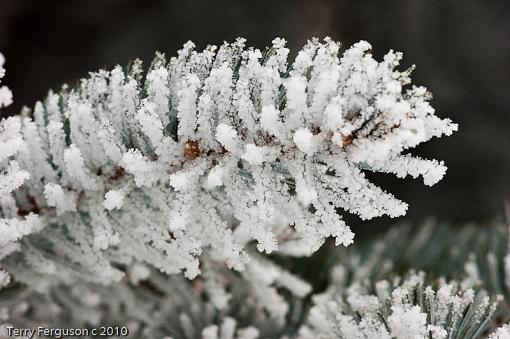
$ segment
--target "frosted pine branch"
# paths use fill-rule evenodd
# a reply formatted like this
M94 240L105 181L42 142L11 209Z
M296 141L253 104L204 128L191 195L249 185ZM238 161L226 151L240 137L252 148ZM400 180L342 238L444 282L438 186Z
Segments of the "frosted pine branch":
M6 336L5 327L9 325L24 328L35 328L44 324L53 328L89 328L93 326L116 325L129 327L129 338L180 339L228 339L283 339L298 327L302 312L301 303L297 300L283 300L285 306L291 310L289 316L282 320L266 312L258 297L244 280L233 273L223 271L219 279L214 279L207 270L193 282L178 276L165 276L152 271L146 266L140 264L128 272L129 278L115 285L100 286L83 282L73 285L53 285L48 292L40 294L20 286L0 292L0 336ZM220 309L216 308L217 290L229 288L229 301Z
M389 172L399 177L422 176L426 185L436 184L447 170L442 162L416 158L404 152L432 138L450 134L458 128L450 120L437 118L428 102L430 96L424 87L410 86L410 71L396 71L402 54L390 51L380 63L373 59L368 42L361 41L339 55L339 44L329 39L309 41L291 64L287 60L288 50L283 39L275 39L271 48L266 51L245 47L245 39L238 39L235 43L209 47L198 53L190 41L169 61L158 53L144 78L140 61L135 61L126 72L120 68L92 73L77 88L49 94L45 101L36 104L31 118L13 117L0 122L0 191L2 195L2 234L13 233L12 240L45 228L20 242L21 250L6 266L24 281L33 282L39 273L63 280L86 279L105 283L119 280L133 262L144 262L168 274L183 272L191 279L200 273L199 256L204 253L234 269L243 270L250 260L249 244L254 241L259 252L308 255L317 250L328 236L345 246L352 244L354 234L338 214L341 209L366 219L386 215L396 217L405 214L407 205L365 178L364 171ZM10 103L10 96L1 91L2 106ZM37 217L40 226L20 226ZM21 257L25 265L15 265Z
M500 297L490 298L484 292L462 287L456 282L447 283L440 281L439 286L435 287L426 284L423 273L409 275L405 280L396 279L392 282L383 280L368 288L361 282L342 288L343 275L338 271L330 287L325 293L314 297L315 306L309 312L307 322L299 331L298 339L329 338L347 339L356 338L406 339L411 338L431 338L435 339L456 338L479 338L487 329L496 310Z
M426 271L429 278L459 279L464 287L477 287L482 286L491 294L505 296L504 300L501 304L501 309L504 314L508 314L510 309L510 234L509 225L499 222L476 224L469 224L460 226L443 223L427 222L419 225L398 225L391 228L381 237L360 242L348 248L338 248L330 252L327 259L322 259L321 263L329 263L330 267L322 266L323 272L328 272L333 265L340 265L345 272L344 276L348 278L347 284L366 280L373 281L386 279L396 274L404 274L411 269ZM292 271L298 267L290 267Z
M84 283L73 285L54 285L48 293L41 294L22 288L7 291L0 300L0 335L7 325L23 328L32 328L45 324L54 328L83 328L105 324L121 324L129 327L130 335L139 338L210 339L270 339L347 338L446 339L471 339L485 337L498 322L495 311L499 298L490 298L483 292L464 287L456 281L448 283L442 280L429 286L422 273L410 275L404 279L396 277L392 280L372 281L360 281L348 286L344 285L342 273L337 270L327 291L313 297L314 307L302 307L299 301L291 298L284 301L291 312L284 320L272 317L260 304L261 300L246 283L231 272L223 272L222 279L213 283L224 289L227 282L231 297L223 309L216 308L214 292L207 272L192 282L179 277L169 277L152 272L142 265L129 272L129 279L112 286L100 286ZM506 339L509 333L507 324L493 331L489 338Z

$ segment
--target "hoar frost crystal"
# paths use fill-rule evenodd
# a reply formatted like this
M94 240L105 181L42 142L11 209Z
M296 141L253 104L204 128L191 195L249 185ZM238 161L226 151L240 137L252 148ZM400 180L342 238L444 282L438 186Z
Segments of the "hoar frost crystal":
M411 156L405 151L432 138L450 134L458 128L450 120L437 118L428 102L430 95L424 87L410 86L410 70L402 72L395 70L402 55L391 50L380 63L373 59L368 42L361 41L339 55L339 44L330 39L309 41L291 64L287 61L289 52L283 39L275 39L271 48L265 51L245 47L245 39L239 39L234 43L208 47L198 53L190 41L168 62L162 54L157 54L144 78L140 60L134 61L126 71L119 67L92 73L74 89L52 93L23 116L4 119L0 124L0 255L3 266L20 281L42 288L53 281L71 282L78 280L106 283L117 281L135 264L144 263L170 275L182 271L191 279L200 273L199 257L205 252L211 260L244 272L259 273L261 263L250 243L255 242L257 251L297 256L309 255L318 249L329 236L345 247L352 243L354 234L338 214L341 209L365 219L386 215L397 217L405 213L408 206L366 179L363 171L394 173L397 177L422 176L425 185L434 185L447 171L443 163ZM269 283L299 286L300 282L276 269ZM0 90L0 107L10 104L13 95L3 86Z

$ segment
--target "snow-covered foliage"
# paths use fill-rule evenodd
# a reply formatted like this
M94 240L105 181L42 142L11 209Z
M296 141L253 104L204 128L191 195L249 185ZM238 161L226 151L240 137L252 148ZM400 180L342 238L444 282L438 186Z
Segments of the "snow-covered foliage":
M510 325L506 324L505 324L489 335L488 339L510 339Z
M417 225L396 225L380 236L360 242L348 248L337 248L328 253L328 257L321 260L322 271L327 272L337 265L341 265L345 271L346 285L361 281L376 281L390 278L394 275L403 275L411 269L424 271L430 279L444 278L448 280L453 279L460 281L463 286L475 288L482 286L492 295L504 295L504 301L500 304L503 314L510 314L510 258L510 225L498 222L480 224L454 225L430 221ZM296 267L289 266L291 270L296 270Z
M224 308L218 309L214 303L209 282L202 280L203 275L192 282L178 276L167 276L156 273L147 268L139 267L129 273L129 278L117 284L108 286L80 283L73 286L65 285L55 285L47 292L42 294L20 287L4 294L0 293L0 337L3 326L15 326L19 328L36 328L43 325L53 328L92 328L100 326L114 326L125 327L130 331L127 338L176 339L272 339L281 338L294 331L302 314L301 302L296 299L285 300L286 305L292 310L285 319L279 319L266 312L244 279L230 272L223 272L221 287L229 289L231 298ZM110 338L121 338L124 336L113 336ZM140 271L147 273L140 275Z
M167 274L183 273L192 279L201 272L199 257L203 254L238 271L257 272L260 260L254 258L251 242L255 242L258 251L270 253L277 250L286 255L309 255L318 249L327 237L334 237L337 244L348 245L353 242L353 233L339 215L339 210L351 212L365 219L383 215L395 217L405 214L406 205L365 178L364 171L388 172L400 177L422 175L425 185L432 185L442 178L446 168L442 162L411 157L406 151L431 138L451 134L458 127L449 120L437 118L428 102L430 95L424 87L410 86L410 71L396 71L402 54L390 51L381 62L373 60L368 42L361 41L339 55L339 44L329 39L309 41L291 64L287 60L289 51L283 39L275 39L271 48L264 52L245 46L245 39L238 39L235 43L209 47L198 53L190 41L169 61L158 53L144 78L140 61L136 61L125 71L120 67L91 74L74 89L65 88L58 94L51 92L45 100L36 104L30 117L12 117L0 122L1 258L14 251L2 264L20 280L43 289L51 280L68 282L83 280L104 283L119 281L135 262L143 262ZM279 279L260 275L253 280L269 279L270 283L302 285L289 276ZM8 104L11 98L2 89L2 105ZM304 294L306 288L297 288L299 294Z
M470 288L463 288L460 284L440 281L438 287L426 285L423 273L411 274L404 280L398 278L391 282L386 280L379 281L369 289L362 283L354 284L343 289L343 270L337 270L331 286L325 293L314 297L315 306L310 310L306 324L299 332L298 339L335 338L378 338L413 339L426 338L440 339L451 338L477 338L484 333L497 307L498 298L492 300L482 292L477 292Z
M22 122L17 118L9 118L0 121L0 260L19 249L19 245L18 241L22 238L34 232L40 231L44 226L39 217L31 212L23 213L23 217L19 217L20 211L13 196L12 192L21 186L31 177L30 172L21 168L19 162L14 159L27 157L28 153L27 143L22 133ZM0 109L4 107L9 106L12 102L12 93L5 85L0 88ZM9 274L4 270L0 270L0 288L8 283L10 280ZM5 74L5 70L3 66L6 60L0 52L0 83Z
M304 307L298 298L285 299L290 311L284 319L275 318L260 305L261 300L246 283L244 279L231 271L224 271L219 285L230 290L230 299L224 309L217 309L208 282L203 280L205 273L192 282L181 277L170 277L151 271L148 267L140 266L129 272L129 278L117 284L108 286L80 283L73 286L65 285L54 285L45 293L41 294L24 287L10 287L0 293L0 334L3 326L15 326L19 328L35 328L41 325L53 328L91 328L102 325L128 327L130 334L129 338L180 339L290 339L378 338L417 339L434 338L471 339L484 337L495 322L494 317L498 298L489 298L484 292L464 287L459 283L440 280L432 285L427 284L422 273L410 275L404 279L398 278L376 282L359 282L346 287L341 269L335 270L331 284L326 291L313 297L313 307ZM489 338L506 339L509 332L506 325L495 330Z

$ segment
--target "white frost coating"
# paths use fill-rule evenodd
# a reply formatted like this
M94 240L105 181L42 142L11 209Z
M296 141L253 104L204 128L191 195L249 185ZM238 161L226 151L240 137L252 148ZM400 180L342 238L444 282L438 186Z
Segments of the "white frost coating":
M4 173L0 173L0 196L11 192L20 187L30 176L28 172L20 169L19 164L15 161L11 161L6 169Z
M223 184L223 183L225 172L224 168L221 167L221 166L217 166L212 169L211 170L207 177L206 186L208 188L212 188L216 187L224 185Z
M130 267L129 274L129 279L132 284L137 285L138 285L140 281L143 281L147 279L150 275L150 269L145 265L140 263L136 263Z
M5 86L1 86L0 89L0 108L9 106L13 101L13 97L12 93L9 88ZM1 79L5 76L5 70L3 67L5 60L4 56L0 52L0 81L1 83Z
M169 212L168 219L168 229L172 232L185 229L187 225L189 222L189 214L185 211L177 210L173 210Z
M396 339L419 338L425 338L427 331L427 314L422 312L420 306L416 305L408 308L405 308L396 306L392 307L392 313L388 318L388 324L392 334Z
M13 95L11 91L8 87L4 86L3 86L1 87L0 88L0 108L3 107L5 107L11 105L13 101Z
M10 277L9 273L4 270L0 269L0 290L4 287L5 287L9 284L11 280L11 275Z
M317 193L315 189L307 186L306 183L302 180L297 180L296 183L296 193L299 200L305 207L310 205L313 201L317 199Z
M239 140L237 132L233 127L225 124L221 124L217 126L216 138L221 145L226 149L231 152L235 152L237 149L239 144Z
M188 189L190 189L189 174L185 172L177 172L179 173L172 174L170 177L170 185L177 191L185 191Z
M165 67L162 66L152 70L147 74L147 84L148 98L154 105L154 111L165 125L168 124L168 120L167 113L169 109L168 105L169 101L170 90L167 85L169 76L168 71Z
M105 199L103 203L104 207L108 210L119 209L121 209L124 201L125 195L123 191L121 190L109 190L105 195Z
M154 173L155 167L153 163L149 161L137 150L131 149L123 155L122 159L120 163L128 172L134 175L135 182L138 187L147 186L151 186L157 178L155 178Z
M50 275L53 281L71 282L85 278L95 282L106 283L120 279L123 273L118 268L139 262L166 274L185 273L188 278L200 274L202 258L246 273L247 280L265 272L266 264L254 265L252 247L265 252L279 251L288 255L309 255L318 250L327 238L333 237L337 245L347 246L353 242L354 234L342 218L341 210L368 219L385 215L396 217L405 214L408 205L368 180L365 171L388 172L400 177L422 177L426 185L433 185L442 178L447 168L441 161L416 158L409 154L410 149L432 138L450 134L458 127L449 120L438 118L428 102L429 96L424 87L412 87L409 72L396 69L402 54L391 51L380 61L374 60L368 43L362 41L341 52L338 43L328 38L323 41L312 39L299 51L293 65L287 61L289 52L283 39L275 39L267 52L245 46L244 39L199 51L189 42L170 61L158 53L148 72L143 72L140 61L135 60L125 72L121 67L92 73L74 89L64 88L60 94L51 93L34 108L34 119L9 118L0 121L0 194L14 195L15 205L9 197L1 200L2 220L12 220L31 212L38 214L42 225L53 225L29 246L19 241L21 259L48 260L37 273ZM301 295L307 290L284 274L278 274L279 278L257 280L263 285L256 290L268 310L282 318L287 309L275 286L288 288ZM28 268L22 275L28 284L36 281ZM48 258L48 244L52 246L55 260Z
M62 122L53 120L48 123L47 127L49 143L50 155L53 163L61 170L65 168L64 158L63 156L66 145L65 136L63 128L64 126Z
M0 120L0 260L19 249L17 241L23 237L40 230L43 226L38 216L30 212L23 220L17 215L20 214L14 198L13 192L20 187L31 177L31 173L20 166L20 164L25 165L30 162L27 158L30 158L30 147L29 142L34 142L34 139L27 140L23 139L27 136L23 132L27 130L23 123L30 121L27 119L23 120L18 117L11 117ZM0 109L4 107L9 106L12 102L12 93L5 85L0 88ZM0 270L0 289L8 284L10 280L10 276L4 270ZM5 74L5 70L3 67L5 60L4 56L0 52L0 83ZM48 164L40 164L43 168Z
M163 126L161 121L159 117L156 112L157 108L156 104L145 100L142 102L142 106L139 110L137 116L138 121L142 127L142 129L149 139L154 147L157 147L160 143L163 137Z
M84 188L89 189L96 189L98 185L95 179L91 175L89 170L85 166L84 160L82 156L81 152L76 145L72 144L69 148L64 151L64 159L66 166L66 170L70 177L77 180Z
M251 144L247 144L246 147L245 152L242 157L245 160L252 165L261 165L265 160L265 152L264 148L256 146L257 145Z
M279 120L279 116L280 112L274 108L269 106L264 106L261 111L260 122L262 128L267 132L277 137L282 137L281 132L284 125Z
M0 219L0 247L8 246L10 242L13 243L25 236L38 231L43 227L40 220L37 215L30 214L25 217L25 220L15 219Z
M488 336L488 339L510 339L510 325L506 324L504 324L504 325L498 328Z
M307 96L306 93L306 89L307 81L305 77L301 76L294 76L287 79L284 83L286 89L288 104L288 108L299 113L303 113L307 107L306 100Z
M169 277L155 272L144 263L135 262L126 264L127 277L113 286L106 286L82 282L69 285L46 286L48 290L36 292L24 289L10 298L3 298L0 302L0 324L12 319L18 326L32 324L48 324L55 328L80 328L85 324L115 323L123 320L129 328L129 336L136 338L170 339L172 335L176 338L202 338L203 333L221 339L263 339L268 338L293 339L289 336L280 336L288 330L288 326L267 314L246 287L246 282L241 277L233 275L224 275L229 272L214 270L218 277L218 288L228 288L232 302L222 309L217 309L211 299L209 281L206 272L192 284L179 276ZM43 258L30 257L34 264L45 265ZM146 288L148 286L157 286L158 290ZM56 293L60 294L58 298L49 298ZM0 281L3 272L0 268ZM17 292L14 288L8 292ZM71 316L63 318L63 314Z
M0 122L0 162L17 153L25 149L26 148L26 144L21 133L21 120L17 117L10 117Z
M420 339L430 338L441 339L453 337L461 330L476 332L478 328L484 330L485 322L493 316L497 308L498 298L492 300L485 296L483 291L476 294L474 290L462 288L458 282L446 283L442 280L438 288L425 285L424 273L411 274L405 279L398 278L392 283L385 280L377 282L372 286L367 285L367 280L356 276L350 285L346 285L345 272L338 266L332 278L332 283L325 292L314 296L314 305L309 313L305 324L299 331L296 339L332 338L351 339L349 338ZM367 292L367 290L374 290L373 294ZM466 311L470 316L466 317Z
M76 211L76 197L74 196L74 192L65 192L62 187L58 184L54 183L47 183L44 188L44 192L48 205L52 207L56 207L57 214L60 215L68 211Z
M308 129L304 128L300 128L294 133L293 140L299 150L305 153L310 153L312 152L314 148L314 144L313 135Z
M116 139L116 132L111 123L108 119L103 119L101 122L101 127L98 133L98 136L100 140L106 154L113 162L117 163L121 160L123 151L123 147L121 147Z
M196 115L198 94L197 92L200 85L200 79L194 74L186 74L182 80L183 84L181 89L178 92L179 101L177 110L180 123L180 127L178 131L179 136L186 139L193 139L194 133L197 123L197 119Z
M345 100L341 96L337 96L331 100L331 101L326 107L324 111L324 125L328 127L332 132L343 130L344 133L348 134L353 131L349 131L348 123L344 119L344 114L342 105L345 105Z
M259 330L253 327L249 327L236 329L237 325L236 321L230 317L225 317L221 325L212 325L208 326L202 330L201 335L201 339L255 339L259 338Z

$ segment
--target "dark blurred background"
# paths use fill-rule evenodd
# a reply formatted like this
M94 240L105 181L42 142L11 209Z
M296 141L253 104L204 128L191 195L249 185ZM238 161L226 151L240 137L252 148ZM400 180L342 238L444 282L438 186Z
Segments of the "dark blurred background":
M23 105L31 106L51 88L58 90L62 83L74 84L77 79L103 67L109 68L138 57L148 63L157 49L172 57L184 42L192 39L199 48L232 40L239 36L247 37L249 45L264 48L277 36L285 37L294 53L310 38L330 36L347 46L361 39L371 42L378 59L390 49L404 52L403 69L415 63L414 83L427 86L434 94L433 104L439 116L451 118L460 125L460 131L451 137L431 141L413 152L425 157L445 160L449 170L444 180L432 188L425 187L420 180L400 180L388 175L372 175L374 181L411 205L405 219L417 223L430 216L449 222L484 221L504 218L503 207L510 194L510 152L507 148L510 143L510 1L454 0L436 0L364 1L328 0L301 1L297 0L247 1L236 0L124 1L118 0L54 1L2 0L0 4L0 50L7 58L5 83L14 91L15 103L1 114L16 114ZM356 232L366 233L374 225L383 226L394 222L385 218L363 224L355 218L348 217Z

